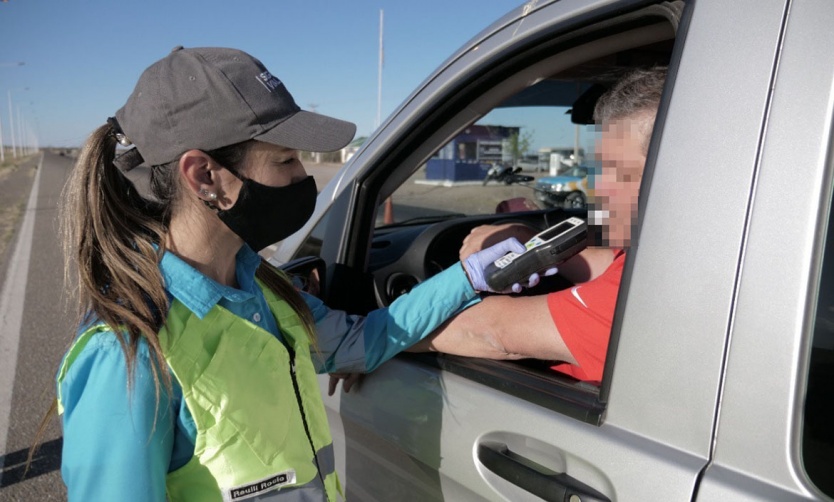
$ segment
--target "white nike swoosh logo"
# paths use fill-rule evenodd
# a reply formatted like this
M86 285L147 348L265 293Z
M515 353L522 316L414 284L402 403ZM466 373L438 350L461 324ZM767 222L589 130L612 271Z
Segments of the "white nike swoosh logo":
M588 308L587 304L584 301L580 296L578 292L578 290L579 286L574 286L571 290L572 295L586 308Z

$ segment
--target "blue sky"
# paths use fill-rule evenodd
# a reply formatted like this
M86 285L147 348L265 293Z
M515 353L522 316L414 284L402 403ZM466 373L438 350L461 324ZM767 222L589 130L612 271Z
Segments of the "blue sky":
M8 93L12 97L16 120L18 107L27 124L37 131L41 146L72 146L82 144L88 134L123 105L143 69L164 56L175 46L227 46L242 49L259 58L272 73L282 80L303 109L317 104L317 111L358 123L357 135L368 135L376 125L379 10L384 10L384 62L381 109L383 120L452 52L498 18L524 2L520 0L327 0L281 0L197 1L11 0L0 4L0 116L3 128L3 143L8 146ZM23 67L10 64L25 61Z

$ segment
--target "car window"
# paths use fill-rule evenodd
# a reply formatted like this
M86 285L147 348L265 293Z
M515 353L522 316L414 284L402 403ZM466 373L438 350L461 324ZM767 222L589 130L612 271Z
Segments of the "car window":
M451 80L405 105L404 116L417 117L401 123L394 120L372 137L354 160L361 168L329 208L334 217L319 222L295 256L320 255L329 265L324 298L330 307L361 315L387 305L425 279L458 262L458 252L465 236L477 225L519 218L542 231L572 215L584 218L593 199L596 143L601 134L593 124L593 107L598 96L630 68L668 65L673 53L679 10L637 9L619 18L575 31L559 26L537 36L535 44L512 45L494 58L450 70L436 81ZM535 359L500 361L443 355L400 355L405 359L412 357L541 406L596 425L601 424L606 403L600 398L606 376L599 364L594 378L577 379L553 368L558 362ZM570 295L570 281L561 274L543 279L538 289L525 292L533 296L559 290ZM603 362L611 328L609 323L598 355ZM617 261L620 272L625 256L606 249L606 257ZM618 295L607 295L612 312Z
M456 136L435 151L434 155L389 197L377 213L377 227L414 221L437 220L452 217L491 214L508 210L530 210L560 207L585 209L588 197L587 168L582 164L593 163L593 149L598 132L593 126L572 123L569 106L499 106L459 132ZM577 86L574 92L563 94L562 99L574 101L584 89Z
M810 479L827 495L834 497L834 479L831 475L831 470L834 463L834 400L830 397L834 395L834 219L830 214L822 267L821 277L817 294L817 306L804 412L804 424L802 448L804 465Z
M584 218L593 200L594 173L601 173L595 158L596 144L601 134L592 119L595 100L632 66L647 68L669 65L674 43L674 29L663 20L646 18L652 27L650 38L645 28L603 33L607 37L602 54L590 47L580 58L584 63L566 65L564 46L545 44L537 58L525 57L513 71L484 68L477 78L492 85L480 85L476 92L463 92L443 103L444 114L433 120L421 121L406 143L397 143L399 156L389 155L377 171L383 179L370 177L360 189L358 200L376 200L371 246L358 242L354 253L362 262L367 251L366 269L373 274L376 295L385 305L424 278L456 262L463 237L477 224L539 216L538 229L543 230L574 214ZM589 423L601 424L604 407L600 392L611 324L595 320L600 350L596 351L588 373L557 361L530 359L514 362L464 358L441 354L428 363ZM555 291L575 298L562 273L559 282L543 281L541 288L526 293L541 296ZM602 249L612 261L610 279L622 273L625 256L619 249ZM612 317L619 291L604 294ZM574 55L588 46L568 46ZM463 121L478 109L477 117Z

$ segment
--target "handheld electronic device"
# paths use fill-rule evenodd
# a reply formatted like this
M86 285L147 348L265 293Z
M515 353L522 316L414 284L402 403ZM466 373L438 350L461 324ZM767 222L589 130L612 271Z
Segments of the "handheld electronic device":
M563 262L583 250L587 244L587 226L585 221L579 218L571 217L541 232L525 243L526 251L520 254L512 252L505 255L486 267L483 273L490 288L496 291L504 291L515 283L526 281L532 274Z

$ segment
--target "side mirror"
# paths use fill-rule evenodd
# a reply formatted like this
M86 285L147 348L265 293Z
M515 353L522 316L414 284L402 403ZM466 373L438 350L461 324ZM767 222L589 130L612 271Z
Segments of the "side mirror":
M324 260L317 256L308 256L306 257L298 258L284 264L279 267L284 272L301 280L302 284L302 290L321 299L325 289L326 265Z

